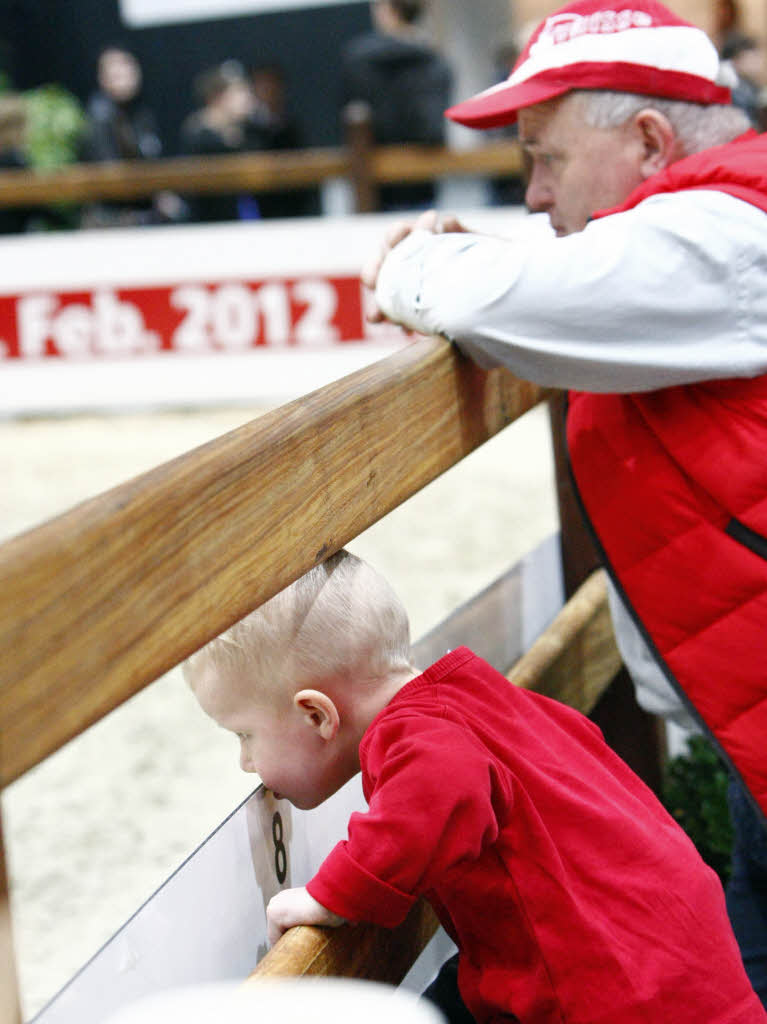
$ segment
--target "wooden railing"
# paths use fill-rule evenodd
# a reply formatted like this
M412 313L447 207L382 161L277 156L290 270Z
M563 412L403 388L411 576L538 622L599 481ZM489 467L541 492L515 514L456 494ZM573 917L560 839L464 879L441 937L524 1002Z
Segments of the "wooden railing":
M411 345L389 358L261 417L243 427L100 496L0 547L0 660L2 664L0 785L10 782L357 535L541 399L542 390L501 371L485 374L434 338Z
M128 161L100 164L78 164L44 172L9 170L0 172L0 207L32 206L63 202L82 203L95 200L131 200L148 197L165 190L189 195L238 191L262 192L315 186L331 178L347 179L352 187L357 212L369 212L377 208L377 186L381 184L431 180L445 177L514 175L522 172L522 152L514 140L496 141L470 150L411 146L374 147L368 121L364 117L349 119L345 147L198 157L180 157L151 161Z
M549 394L501 369L483 373L442 340L428 338L97 497L0 546L0 732L0 783L7 785L258 605L335 551ZM578 592L543 638L508 672L513 684L537 687L588 711L620 665L607 618L603 577L598 573ZM351 974L397 982L435 926L432 914L420 905L394 935L376 929L292 930L265 959L255 975L320 973ZM9 1005L6 1019L18 1018L4 868L0 857L0 969Z

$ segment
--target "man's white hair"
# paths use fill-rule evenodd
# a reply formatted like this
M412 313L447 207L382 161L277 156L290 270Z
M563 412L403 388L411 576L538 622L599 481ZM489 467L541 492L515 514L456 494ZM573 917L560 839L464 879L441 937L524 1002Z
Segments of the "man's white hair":
M663 114L670 123L685 155L690 155L728 142L747 131L751 126L748 116L741 109L727 105L706 105L683 101L675 101L651 96L604 90L573 90L582 102L586 123L592 127L602 129L616 128L624 124L641 110L649 107Z
M315 683L332 678L372 683L398 672L411 669L409 620L403 605L387 581L367 563L343 549L313 569L188 658L183 667L185 677L192 684L202 669L210 667L220 676L250 678L258 689L280 688L294 682Z

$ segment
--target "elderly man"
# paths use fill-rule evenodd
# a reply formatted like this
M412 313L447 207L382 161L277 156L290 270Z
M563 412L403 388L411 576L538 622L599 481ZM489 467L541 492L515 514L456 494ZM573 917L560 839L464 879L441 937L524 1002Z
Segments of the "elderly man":
M367 272L381 315L425 334L442 333L483 366L504 365L531 381L570 389L566 436L575 483L611 578L611 604L618 641L643 705L651 711L690 721L710 735L732 769L736 845L728 905L751 981L767 1001L767 668L767 143L767 137L750 132L746 117L732 105L715 50L705 34L652 0L578 0L547 18L534 33L508 80L448 110L448 117L482 129L518 122L519 137L531 160L527 205L548 216L555 234L514 242L469 234L455 220L430 214L392 231L378 263Z

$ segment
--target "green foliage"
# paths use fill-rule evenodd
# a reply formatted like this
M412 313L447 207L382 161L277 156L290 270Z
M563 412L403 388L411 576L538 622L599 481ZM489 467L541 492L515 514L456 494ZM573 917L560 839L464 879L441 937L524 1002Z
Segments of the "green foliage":
M668 810L694 842L703 859L717 872L724 885L729 877L732 830L727 800L728 772L712 745L702 737L694 736L689 740L687 752L670 760L665 771L663 790L663 802Z
M28 119L25 151L30 164L33 168L42 170L61 166L77 161L79 144L86 126L86 118L81 105L75 97L60 85L48 84L25 93Z

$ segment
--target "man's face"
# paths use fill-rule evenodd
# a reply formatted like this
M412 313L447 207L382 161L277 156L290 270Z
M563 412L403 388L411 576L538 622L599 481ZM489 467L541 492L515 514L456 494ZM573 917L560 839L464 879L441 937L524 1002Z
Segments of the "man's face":
M633 120L620 127L608 129L592 128L584 122L582 96L569 94L563 97L519 110L518 120L520 140L530 160L530 174L525 201L531 212L546 212L557 235L562 236L582 230L594 212L620 204L644 180L640 170L643 153L640 134L634 128Z

